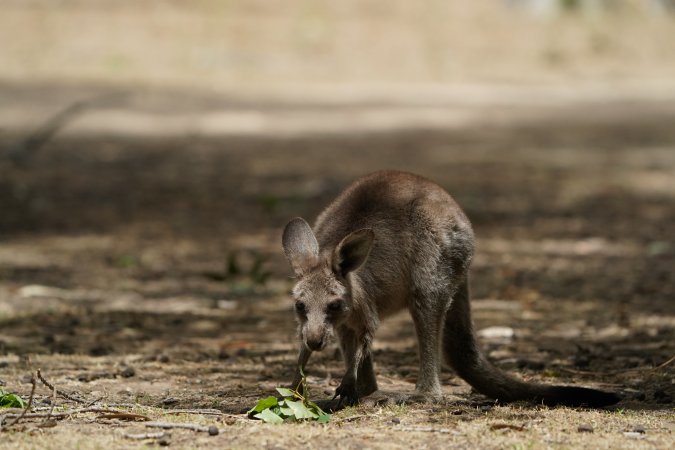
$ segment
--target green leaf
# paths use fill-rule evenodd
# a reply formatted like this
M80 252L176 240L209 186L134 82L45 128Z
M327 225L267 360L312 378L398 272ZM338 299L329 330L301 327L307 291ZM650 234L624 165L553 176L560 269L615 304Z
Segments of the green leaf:
M264 409L263 411L255 415L254 417L268 423L278 424L283 423L284 420L281 417L274 413L269 409Z
M327 423L330 421L331 417L331 415L329 414L325 414L325 413L321 415L320 414L317 420L320 423Z
M0 391L0 408L25 408L26 402L22 398L15 394L8 393L4 391Z
M297 394L292 390L287 388L279 387L275 389L280 393L278 394L282 395L284 397L296 398Z
M252 409L248 411L249 416L254 413L260 413L267 409L278 405L278 401L276 397L270 396L266 398L259 401Z
M297 420L305 419L316 419L320 416L310 410L302 401L290 401L286 400L286 404L289 408L293 410L293 414Z

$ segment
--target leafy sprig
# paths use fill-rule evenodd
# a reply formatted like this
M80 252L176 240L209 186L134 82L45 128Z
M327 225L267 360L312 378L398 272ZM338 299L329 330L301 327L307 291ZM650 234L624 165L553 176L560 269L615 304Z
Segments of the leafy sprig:
M320 423L327 423L332 417L313 402L309 400L309 393L304 374L303 374L301 382L296 389L283 388L281 387L276 389L282 397L281 399L274 396L270 396L259 401L252 409L247 412L249 416L263 421L267 423L279 424L284 422L293 421L316 421Z

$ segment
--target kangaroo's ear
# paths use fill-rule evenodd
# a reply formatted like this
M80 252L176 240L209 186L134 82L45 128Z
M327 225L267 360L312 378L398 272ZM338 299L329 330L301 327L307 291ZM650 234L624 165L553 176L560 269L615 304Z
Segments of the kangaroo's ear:
M301 276L318 263L319 247L316 238L307 222L303 219L298 217L290 221L286 226L283 233L282 243L285 254L296 276Z
M335 249L333 257L333 270L337 273L344 277L350 272L359 268L366 260L371 250L374 239L374 233L372 229L361 229L351 233L340 242Z

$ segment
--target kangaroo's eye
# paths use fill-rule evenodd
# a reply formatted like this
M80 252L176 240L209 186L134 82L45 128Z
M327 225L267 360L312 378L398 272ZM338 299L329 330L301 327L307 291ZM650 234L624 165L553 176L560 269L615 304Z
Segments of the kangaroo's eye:
M306 312L306 307L304 303L300 301L296 301L295 304L295 311L299 314L305 314Z
M342 310L344 305L344 301L342 300L336 300L329 303L327 308L329 312L334 312L332 313L338 312Z

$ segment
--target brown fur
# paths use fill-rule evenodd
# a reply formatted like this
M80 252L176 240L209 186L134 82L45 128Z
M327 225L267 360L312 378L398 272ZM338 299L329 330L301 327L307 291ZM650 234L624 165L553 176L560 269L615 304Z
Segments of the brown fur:
M396 395L397 401L422 401L440 399L441 391L438 375L441 368L441 351L457 373L479 391L502 402L525 399L554 404L601 406L619 401L615 394L584 388L554 386L525 383L498 370L485 359L477 347L470 316L468 281L468 272L473 253L474 237L470 222L449 194L433 182L412 174L394 171L381 171L364 177L354 182L320 214L313 229L301 218L294 219L285 228L283 238L284 250L298 279L293 291L299 323L301 346L294 386L298 384L300 375L313 351L323 349L334 334L338 336L345 361L346 372L335 394L340 397L338 406L355 403L378 390L371 356L371 342L381 319L407 307L414 322L418 339L420 365L416 391L412 396Z

